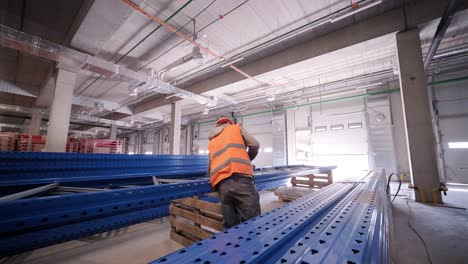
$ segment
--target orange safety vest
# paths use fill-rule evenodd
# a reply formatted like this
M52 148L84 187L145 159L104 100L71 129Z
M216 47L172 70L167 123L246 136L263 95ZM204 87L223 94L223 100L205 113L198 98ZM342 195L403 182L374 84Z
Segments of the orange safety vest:
M253 168L249 157L247 153L245 144L239 124L226 126L220 134L210 140L208 147L209 151L210 165L210 181L213 188L222 180L229 177L234 173L238 173L250 175L253 175Z

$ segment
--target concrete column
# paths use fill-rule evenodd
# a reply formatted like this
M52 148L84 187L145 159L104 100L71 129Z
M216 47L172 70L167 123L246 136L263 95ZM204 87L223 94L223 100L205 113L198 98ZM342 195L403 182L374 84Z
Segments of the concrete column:
M287 156L287 163L288 165L292 165L296 164L296 151L295 144L296 146L295 127L295 110L293 109L290 109L286 110L286 134Z
M421 48L421 44L418 30L410 30L412 31L401 32L396 34L397 54L399 67L400 83L405 125L410 171L413 185L416 187L415 194L416 201L429 201L441 203L441 193L437 191L440 185L434 139L428 95Z
M191 155L192 153L192 144L193 132L192 134L193 125L190 125L190 124L186 126L186 137L185 150L185 154L187 155Z
M70 117L74 88L77 74L63 69L58 69L56 73L55 85L54 89L52 105L51 105L49 117L49 122L47 134L46 151L49 152L65 152L69 126Z
M286 127L286 113L283 111L279 112L273 112L272 121L272 130L273 146L272 161L273 159L272 166L283 166L288 164L287 160L287 156Z
M115 140L117 139L116 135L117 137L117 126L114 124L112 124L110 128L110 138L111 140Z
M29 128L28 134L31 135L40 135L40 129L41 125L42 117L41 111L38 109L33 109L31 118L31 122Z
M180 146L181 124L181 108L180 103L176 102L172 103L171 104L171 121L169 137L169 154L175 155L179 154L180 150Z

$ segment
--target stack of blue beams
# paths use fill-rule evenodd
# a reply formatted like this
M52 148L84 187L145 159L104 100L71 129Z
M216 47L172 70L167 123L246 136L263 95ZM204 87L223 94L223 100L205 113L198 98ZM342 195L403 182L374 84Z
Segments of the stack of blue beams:
M0 214L0 255L9 255L74 239L157 218L168 215L168 205L171 200L185 197L200 196L213 191L207 179L187 183L137 187L114 190L107 190L85 193L70 194L24 199L8 202L0 203L0 210L6 214ZM308 175L314 173L329 171L332 167L321 168L300 166L285 166L256 171L255 183L259 190L267 189L286 184L294 176Z
M388 263L389 257L389 219L391 215L389 201L386 195L384 172L379 175L374 173L366 183L336 183L325 188L279 208L220 233L198 243L156 260L152 263L298 263L304 264L313 263Z
M111 180L115 182L118 180L130 179L137 180L143 178L147 179L151 182L150 176L155 176L167 178L195 178L205 176L207 169L208 159L206 155L146 155L104 154L58 153L26 152L0 152L0 186L9 186L32 185L47 184L55 182L66 183L75 186L96 186L91 182ZM132 181L127 181L128 185Z

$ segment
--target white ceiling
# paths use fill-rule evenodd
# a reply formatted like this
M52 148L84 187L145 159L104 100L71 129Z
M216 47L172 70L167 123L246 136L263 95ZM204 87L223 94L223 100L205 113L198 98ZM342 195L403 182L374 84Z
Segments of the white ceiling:
M177 15L167 23L177 29L186 24L182 32L187 35L193 33L193 23L191 19L201 12L203 8L209 7L195 19L197 31L214 21L210 26L198 33L199 36L207 36L196 40L218 54L228 57L247 50L266 41L334 12L349 5L349 1L339 0L325 0L317 1L297 0L291 1L271 0L230 1L224 0L201 0L192 2ZM133 69L139 69L150 62L149 67L159 71L176 60L191 53L192 47L185 42L179 45L183 41L180 37L172 35L166 28L160 28L118 63ZM138 12L133 12L127 20L107 41L97 56L109 60L114 61L129 50L158 25ZM128 91L126 84L118 84L110 80L100 80L88 87L94 79L89 73L84 73L79 76L76 93L96 97L100 97L117 102L127 99ZM180 0L174 1L149 0L142 3L141 7L160 18L165 20L187 1ZM220 61L208 55L207 64L200 66L193 62L188 63L166 75L171 80L180 79ZM386 3L395 2L400 1L386 1ZM237 7L233 12L225 14ZM313 30L307 33L314 34ZM225 15L220 19L220 15Z
M197 41L211 50L228 58L248 50L262 43L341 9L349 5L350 0L253 0L245 1L223 0L193 0L167 23L187 35L193 34L193 18L196 17L196 29L199 37ZM280 104L298 94L292 91L316 89L318 85L390 71L395 67L395 53L394 34L388 35L266 73L255 77L259 81L267 84L262 87L255 80L247 79L204 93L205 96L217 96L228 95L240 102L258 98L259 104L265 104L266 96L273 94L283 94L275 103ZM192 46L162 27L149 36L147 35L159 26L138 12L132 11L122 24L112 26L116 29L106 33L102 47L96 50L96 56L135 70L145 71L149 68L159 71L168 65L192 52ZM82 1L74 2L73 6L67 6L58 0L48 0L49 4L38 5L35 1L26 1L31 9L31 23L24 23L24 30L32 34L37 34L62 44L73 16L56 18L56 12L45 7L58 4L63 14L76 14ZM43 84L51 63L23 55L18 63L17 52L0 48L0 59L8 63L0 63L0 78L9 80L17 78L18 82L39 87ZM121 103L129 98L128 83L102 78L97 75L83 70L78 76L75 95L84 95ZM242 61L253 60L289 48L301 42L332 31L363 18L376 15L400 5L403 0L384 0L381 5L351 17L350 21L317 28L306 32L302 35L261 51ZM456 15L448 32L448 36L441 45L441 50L468 46L468 22L465 18L468 11ZM208 55L206 64L199 65L192 61L167 74L168 81L179 81L183 89L186 82L209 76L210 72L193 78L194 74L219 62L220 61ZM185 4L188 0L141 0L141 7L161 19L165 20ZM438 24L438 19L421 26L421 37L424 49L428 46ZM160 119L162 114L166 115L170 113L170 107L166 105L127 119L140 118ZM200 115L204 108L188 100L182 100L183 115ZM82 34L81 43L73 48L86 50L86 42L92 42L85 33L92 28L83 27L75 34ZM109 3L104 11L112 12L117 7L123 10L131 9L120 1L110 0L101 0ZM16 29L20 27L16 13L5 16L3 11L1 18L7 18ZM112 24L114 17L101 17L103 24ZM67 20L62 26L49 26L56 21ZM72 111L77 114L83 108L74 106ZM224 105L228 102L220 99ZM48 16L47 20L40 16Z

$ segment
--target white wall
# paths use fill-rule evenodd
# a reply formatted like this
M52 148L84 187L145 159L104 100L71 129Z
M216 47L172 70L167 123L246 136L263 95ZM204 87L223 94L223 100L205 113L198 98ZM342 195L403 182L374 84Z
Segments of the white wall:
M448 182L468 184L468 148L449 148L449 142L468 142L468 80L454 82L433 86L435 98L439 116L439 125L442 138L442 143L445 168L442 168L445 172ZM455 74L439 76L432 81L453 79L468 76L468 71Z
M311 107L304 107L300 108L295 111L295 163L324 166L335 165L339 167L334 173L337 179L360 174L369 168L368 155L368 140L363 98L346 100L330 103L312 105ZM360 124L361 128L350 128L349 124ZM333 128L341 127L341 129L331 129Z
M272 166L273 162L273 138L272 134L273 130L272 121L273 113L265 113L265 114L249 116L243 117L241 122L243 127L247 130L248 133L257 139L260 144L260 149L258 154L253 163L256 167L263 167Z

